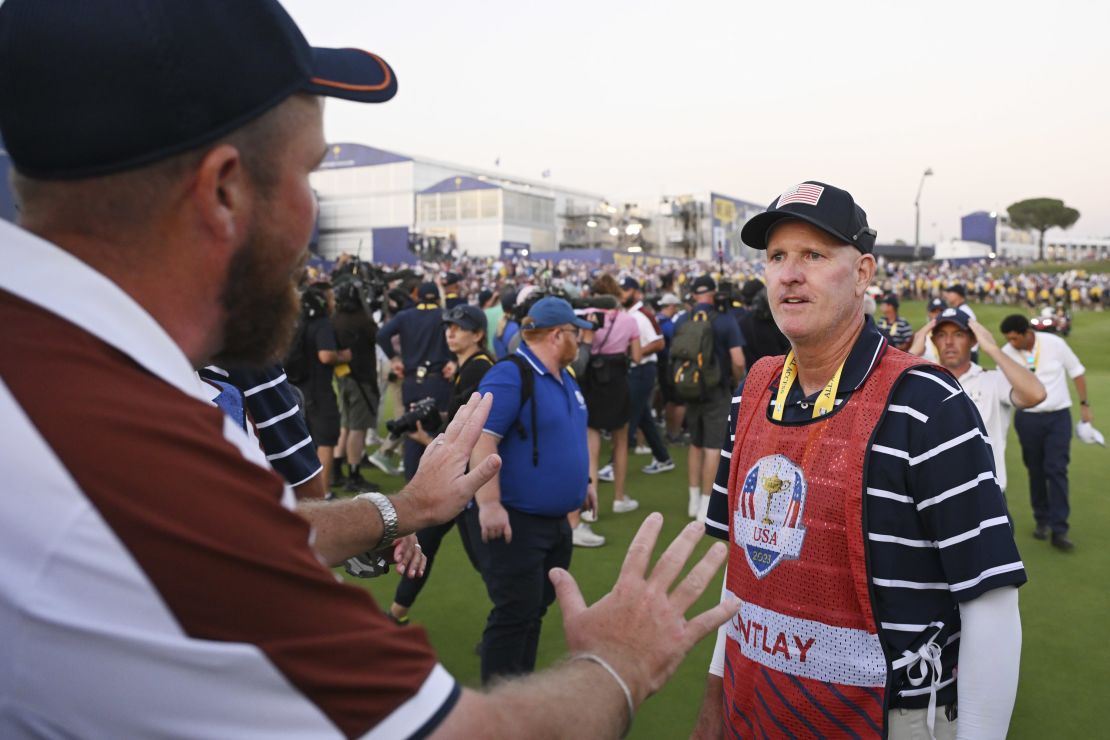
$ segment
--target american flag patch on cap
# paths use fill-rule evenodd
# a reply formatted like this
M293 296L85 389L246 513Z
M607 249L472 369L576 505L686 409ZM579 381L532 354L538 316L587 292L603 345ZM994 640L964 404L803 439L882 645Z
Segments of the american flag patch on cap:
M789 188L780 195L775 208L780 208L785 205L793 203L799 203L812 206L816 206L824 190L823 186L807 183L802 183Z

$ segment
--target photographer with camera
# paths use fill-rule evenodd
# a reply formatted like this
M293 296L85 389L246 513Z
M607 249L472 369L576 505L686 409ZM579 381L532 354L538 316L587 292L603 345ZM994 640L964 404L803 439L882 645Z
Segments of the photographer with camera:
M391 361L392 372L402 379L401 400L406 410L420 410L422 418L426 418L429 406L436 413L447 413L450 394L450 382L454 375L456 367L446 343L442 326L442 312L439 288L434 282L423 282L417 289L417 303L414 308L401 310L379 330L377 344ZM405 480L411 480L415 473L424 447L410 437L405 439L403 456ZM400 353L394 349L393 339L399 337ZM419 402L423 402L418 409L413 406ZM398 419L392 423L397 426Z
M614 513L633 512L640 504L625 494L628 454L628 424L631 417L631 405L629 389L629 359L637 363L642 360L639 328L632 316L618 307L603 312L601 323L592 333L589 360L581 383L588 410L588 437L590 457L590 480L599 480L598 472L602 431L610 432L613 458L611 479L614 484ZM592 532L587 522L575 522L576 514L570 518L575 530L575 545L595 548L604 544L604 538ZM603 274L592 285L593 296L611 296L619 300L621 292L613 275Z
M449 423L477 390L481 380L494 363L485 349L487 340L487 327L485 315L478 307L462 304L442 313L447 346L454 355L459 368L452 381L447 419ZM451 520L419 531L416 535L427 561L423 575L416 577L402 576L389 611L394 620L401 624L408 623L408 613L430 574L433 563L443 538L457 524L464 549L475 568L479 569L471 542L470 533L464 521L465 511ZM431 436L420 421L415 421L416 431L408 436L425 447L433 441Z
M335 297L331 282L320 281L307 286L301 296L302 311L297 336L285 362L288 377L303 395L305 417L323 472L325 487L331 483L335 447L339 439L340 427L339 407L332 385L335 366L352 361L349 349L339 349L336 334L330 319L335 309Z
M380 488L364 479L359 465L365 453L367 430L376 428L379 402L377 379L376 344L377 325L368 313L362 283L356 279L345 279L335 286L336 308L332 321L339 344L351 352L351 361L335 367L340 416L340 431L336 457L336 480L348 492L359 493ZM346 476L342 473L340 461L345 457L347 464Z

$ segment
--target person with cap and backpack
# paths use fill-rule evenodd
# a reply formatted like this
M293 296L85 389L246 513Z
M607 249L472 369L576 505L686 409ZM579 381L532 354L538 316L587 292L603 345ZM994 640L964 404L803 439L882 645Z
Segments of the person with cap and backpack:
M552 567L569 568L573 546L568 514L583 509L596 510L596 488L589 475L586 401L568 367L577 357L579 332L593 325L576 316L568 301L551 295L536 302L521 323L522 343L513 355L496 363L483 377L478 391L493 394L493 405L473 454L475 463L496 452L502 459L501 473L478 490L475 507L467 514L479 567L493 606L481 640L481 676L484 684L499 676L529 673L534 669L543 616L555 595L545 575Z
M718 452L725 443L732 391L741 380L745 367L743 348L744 341L737 323L732 316L715 310L716 282L707 274L694 279L691 289L694 306L675 323L674 337L670 346L670 370L675 394L686 403L685 421L690 437L687 460L688 494L688 517L704 521L718 464Z
M974 404L949 371L896 349L863 310L863 299L876 270L875 232L849 192L825 183L809 181L788 188L740 230L743 243L766 253L765 275L771 310L792 348L786 356L765 357L751 368L735 400L706 526L707 532L731 543L723 594L743 601L741 613L719 631L695 738L748 735L761 729L785 736L894 738L1000 738L1006 735L1018 685L1022 633L1016 588L1026 581L985 429Z

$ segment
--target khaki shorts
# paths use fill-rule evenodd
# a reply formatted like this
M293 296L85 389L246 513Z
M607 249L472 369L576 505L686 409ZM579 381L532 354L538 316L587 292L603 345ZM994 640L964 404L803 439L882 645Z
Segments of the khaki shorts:
M364 382L360 384L350 375L337 379L340 419L340 426L345 429L366 430L376 427L377 421L377 389L373 384Z
M916 709L900 709L896 708L889 711L888 716L888 740L929 740L930 736L927 721L928 710L924 708ZM936 740L955 740L958 720L949 721L946 716L946 706L937 706L935 714L935 726L934 730Z
M685 420L690 437L690 444L695 447L718 450L722 448L728 435L728 419L731 403L731 394L722 387L717 389L711 397L705 401L687 402Z

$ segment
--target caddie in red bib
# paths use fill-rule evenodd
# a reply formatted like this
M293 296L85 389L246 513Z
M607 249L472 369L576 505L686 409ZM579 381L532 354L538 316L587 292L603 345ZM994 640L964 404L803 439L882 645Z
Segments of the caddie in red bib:
M942 369L891 347L863 310L863 296L875 273L874 232L849 192L813 180L788 189L742 229L744 242L768 253L765 274L770 309L792 348L786 356L766 357L754 365L733 401L730 442L725 447L705 527L731 545L724 590L742 604L737 614L721 629L695 737L956 737L1004 737L1016 694L1020 631L1016 589L1025 579L981 419L955 379Z

